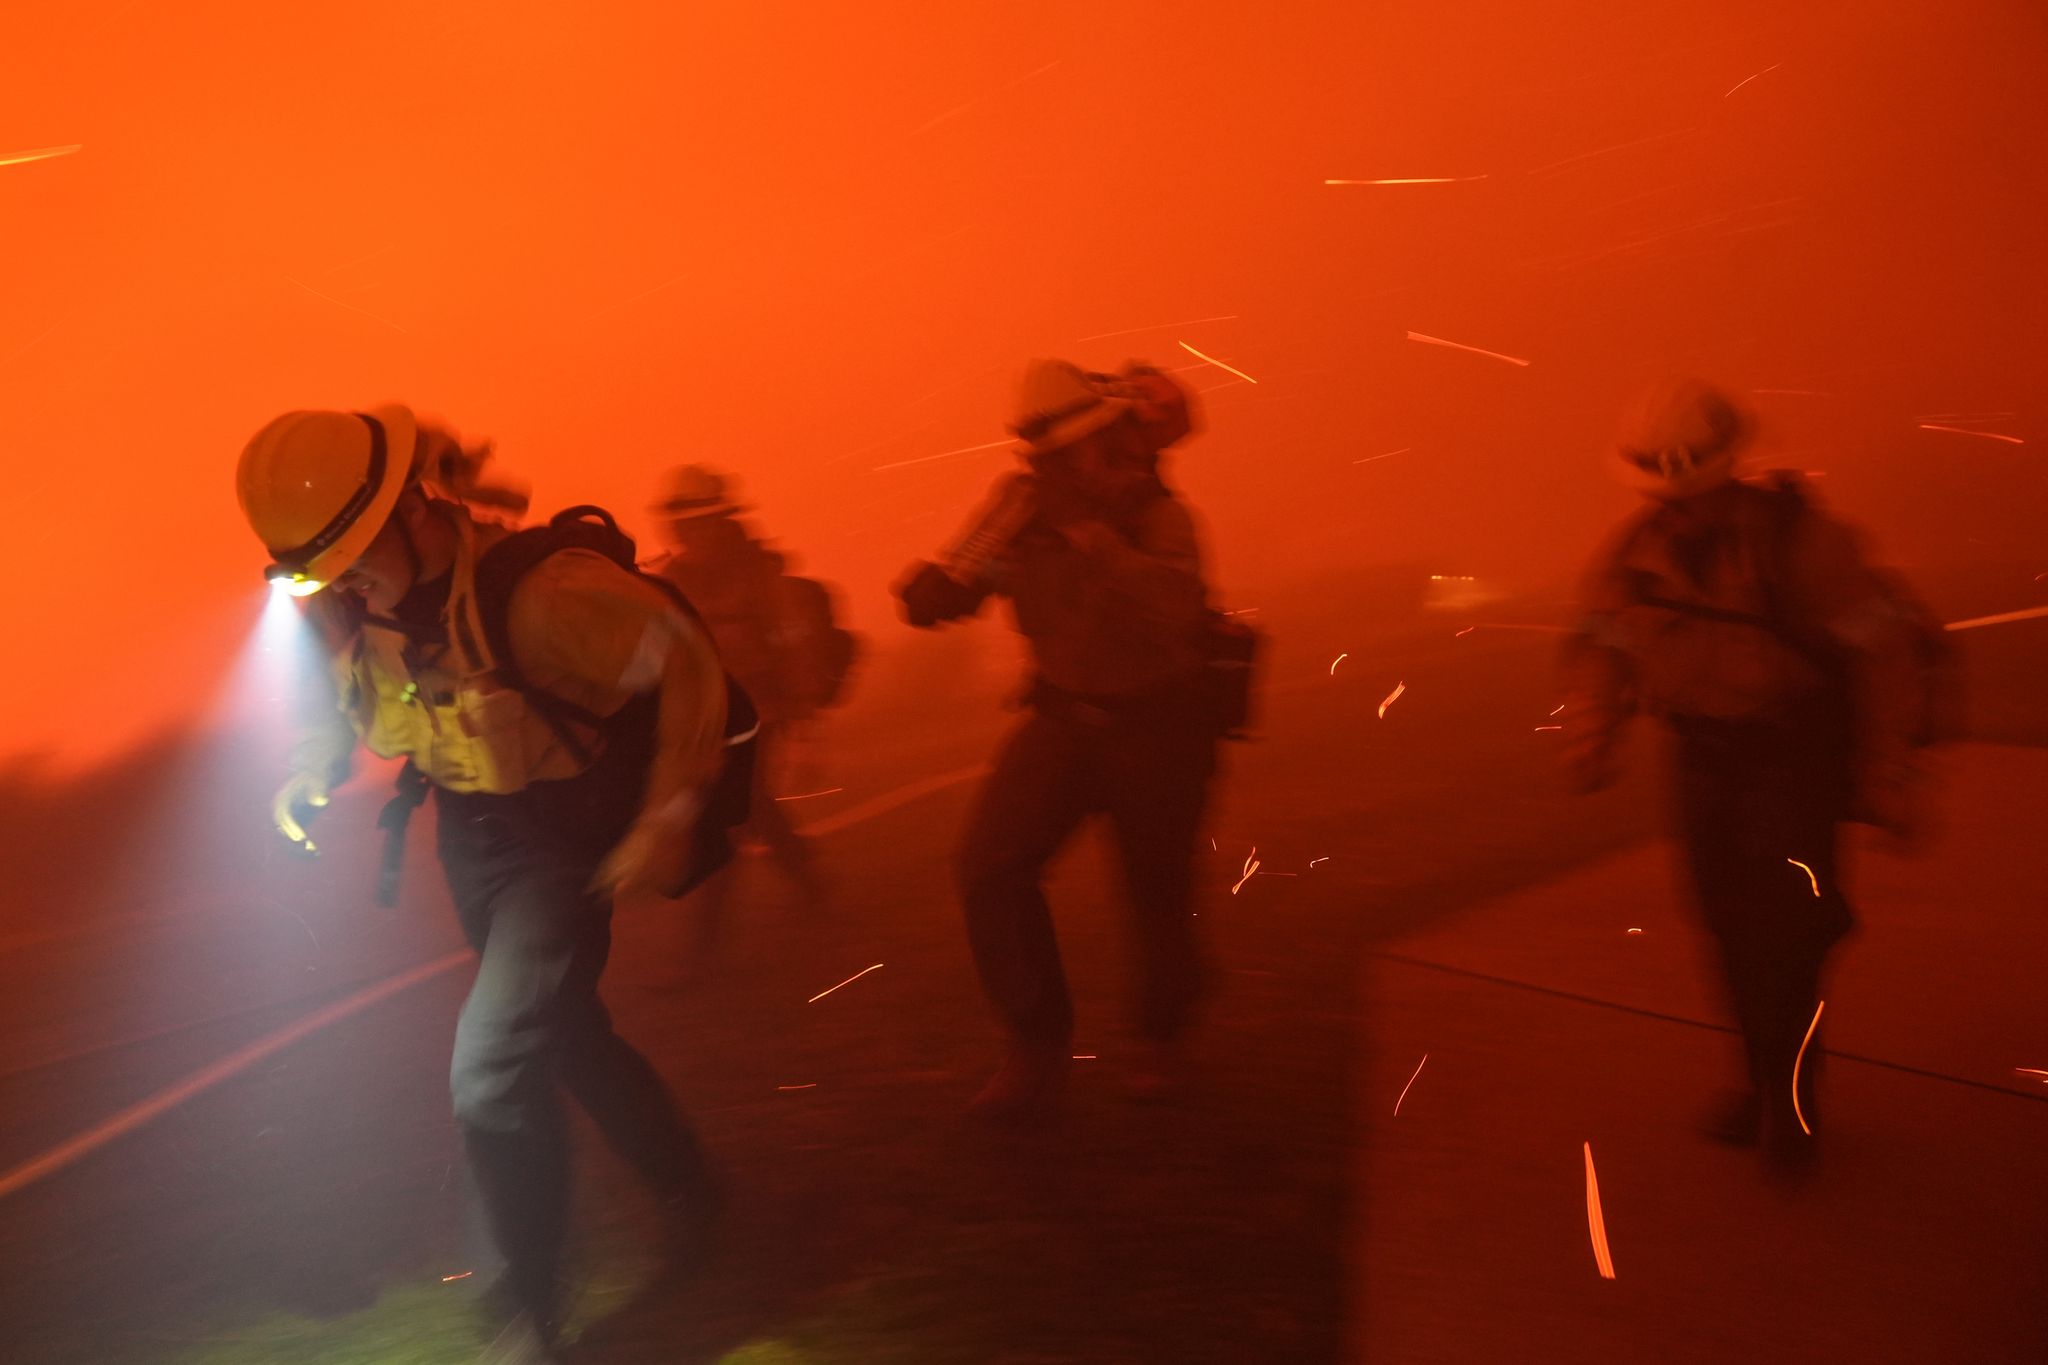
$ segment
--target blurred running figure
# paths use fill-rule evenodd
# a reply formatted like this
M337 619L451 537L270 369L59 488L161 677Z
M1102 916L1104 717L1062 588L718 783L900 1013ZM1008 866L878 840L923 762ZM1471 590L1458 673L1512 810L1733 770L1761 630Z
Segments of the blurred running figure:
M1793 475L1757 486L1734 479L1735 459L1751 433L1750 420L1726 395L1696 380L1672 380L1643 395L1624 420L1615 469L1650 501L1595 559L1584 587L1585 618L1566 650L1565 736L1576 787L1590 793L1611 783L1619 731L1635 710L1662 717L1674 734L1678 822L1686 873L1699 911L1716 942L1746 1057L1749 1085L1711 1118L1711 1135L1739 1146L1762 1142L1776 1169L1801 1170L1813 1159L1821 981L1827 955L1855 924L1842 884L1837 825L1850 819L1878 825L1904 840L1920 831L1923 785L1913 746L1930 737L1926 669L1940 638L1895 580L1868 565L1858 535L1819 507Z
M562 546L596 524L564 521L518 533L476 517L479 457L400 406L358 412L292 411L267 424L243 450L236 479L243 512L271 557L273 586L303 597L326 638L337 704L300 750L273 812L280 833L310 852L305 825L347 773L358 741L380 756L407 759L400 794L385 810L387 877L394 877L405 818L430 789L436 800L438 848L463 932L478 955L477 973L456 1025L450 1086L477 1193L505 1267L493 1293L493 1360L546 1360L560 1317L570 1142L556 1087L565 1088L678 1216L677 1231L709 1209L712 1184L697 1142L651 1064L614 1031L597 989L610 949L611 893L638 888L673 895L701 874L706 832L739 817L730 807L746 776L727 738L731 718L751 725L743 694L729 689L709 637L660 586L630 571L630 540L609 554Z
M762 722L748 830L814 909L824 901L824 891L813 850L794 828L777 796L791 794L776 787L790 770L789 751L802 726L842 698L858 651L858 639L837 624L832 596L822 582L789 574L785 557L762 543L739 517L749 509L732 499L726 475L694 463L671 470L651 511L664 528L672 552L653 569L678 587L708 625L726 668L753 700ZM734 874L728 872L706 883L699 922L706 940L720 932Z
M1195 845L1215 764L1219 726L1204 678L1210 615L1195 521L1158 475L1160 450L1189 428L1185 394L1154 371L1096 376L1063 361L1040 360L1024 373L1016 431L1027 470L1002 479L984 510L938 562L915 565L897 589L910 624L923 627L972 616L991 592L1008 596L1034 662L1027 717L1003 744L957 856L970 943L985 990L1009 1035L1008 1058L971 1107L989 1116L1017 1118L1054 1102L1069 1070L1073 1012L1041 880L1046 865L1086 816L1104 812L1111 822L1141 946L1138 1031L1147 1046L1134 1086L1148 1095L1169 1088L1205 982L1191 906Z

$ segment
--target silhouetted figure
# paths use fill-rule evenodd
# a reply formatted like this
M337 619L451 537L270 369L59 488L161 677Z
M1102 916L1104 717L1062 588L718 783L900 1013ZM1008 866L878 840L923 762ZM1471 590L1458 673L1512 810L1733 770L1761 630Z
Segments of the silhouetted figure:
M388 876L409 811L432 790L440 854L464 934L479 956L477 975L459 1016L451 1066L451 1093L483 1209L506 1268L488 1299L501 1329L488 1359L545 1359L559 1316L570 1155L557 1084L571 1092L606 1138L665 1197L681 1228L709 1205L710 1182L698 1144L650 1063L617 1034L596 989L609 952L612 892L637 887L673 895L702 870L706 831L732 822L730 781L746 779L728 730L751 723L743 694L730 690L708 633L657 583L631 571L631 542L590 522L576 522L593 548L561 548L562 522L520 533L480 520L441 493L480 499L476 457L396 405L367 412L290 412L265 426L242 453L237 484L246 517L273 557L269 577L309 602L326 637L339 706L296 754L295 771L273 809L280 831L310 851L303 823L345 775L358 741L382 757L407 759L400 795L386 809Z
M1627 717L1639 711L1662 718L1674 734L1678 828L1697 909L1715 940L1744 1048L1750 1087L1710 1120L1715 1137L1745 1145L1761 1140L1779 1168L1802 1169L1813 1157L1820 987L1828 953L1855 924L1840 877L1838 824L1867 820L1904 837L1919 829L1922 785L1913 752L1925 719L1924 630L1913 601L1866 561L1854 532L1819 507L1794 475L1757 486L1734 479L1734 462L1750 431L1749 419L1725 395L1695 380L1663 382L1641 398L1624 421L1616 468L1650 502L1595 559L1584 587L1585 618L1566 650L1565 737L1577 787L1592 792L1612 781L1615 743Z
M776 788L788 770L788 748L803 725L842 697L859 648L856 638L837 624L831 594L821 582L789 573L785 557L757 540L738 514L750 510L731 499L726 476L697 464L672 469L652 510L663 526L672 552L654 568L682 591L709 626L727 670L752 697L762 722L748 830L813 909L822 904L825 894L813 850L795 829L777 797L793 794ZM733 877L729 872L707 882L698 916L706 940L720 932Z
M1194 520L1157 474L1160 450L1189 428L1185 395L1156 372L1092 375L1062 361L1035 361L1024 376L1016 430L1029 471L1004 478L984 510L937 563L916 565L897 590L911 624L925 627L973 615L992 592L1008 597L1035 664L1027 698L1030 713L1005 742L970 819L957 862L971 948L986 992L1009 1035L1008 1058L973 1106L993 1116L1020 1116L1054 1102L1069 1069L1073 1010L1041 881L1047 863L1088 816L1108 815L1136 921L1141 978L1136 1027L1147 1048L1134 1082L1142 1093L1157 1093L1178 1079L1181 1046L1205 987L1192 907L1194 854L1222 729L1205 675L1211 614Z

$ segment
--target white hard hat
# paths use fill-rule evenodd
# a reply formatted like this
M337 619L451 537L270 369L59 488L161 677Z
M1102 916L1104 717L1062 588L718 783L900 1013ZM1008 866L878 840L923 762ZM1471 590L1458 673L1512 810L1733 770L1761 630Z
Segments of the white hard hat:
M1020 382L1015 419L1010 428L1022 441L1025 454L1044 454L1065 447L1109 425L1134 408L1131 402L1115 393L1115 381L1109 376L1092 374L1065 360L1037 359L1028 364Z
M703 465L686 464L670 469L664 477L660 492L650 510L669 519L685 519L738 513L747 509L730 498L727 476Z
M1727 394L1705 381L1682 377L1665 379L1645 390L1625 411L1617 435L1613 468L1623 483L1650 497L1667 500L1691 496L1733 479L1736 456L1752 432L1752 420Z

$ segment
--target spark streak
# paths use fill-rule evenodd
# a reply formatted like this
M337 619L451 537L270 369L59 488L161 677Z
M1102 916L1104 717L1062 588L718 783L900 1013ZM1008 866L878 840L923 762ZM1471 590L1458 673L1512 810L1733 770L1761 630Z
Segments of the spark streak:
M23 164L70 155L83 150L83 143L63 146L0 154L0 166Z
M1584 1146L1587 1217L1593 1252L1600 1275L1607 1280L1616 1278L1605 1229L1597 1182L1597 1177L1589 1141Z
M1821 1000L1817 1004L1815 1012L1796 1057L1792 1077L1792 1095L1795 1113L1803 1132L1811 1137L1812 1131L1805 1119L1799 1103L1799 1078L1804 1056L1825 1006L1825 1000Z
M441 1283L448 1283L462 1280L471 1277L475 1272L471 1270L441 1277Z
M1381 454L1352 461L1353 465L1381 460L1405 453L1409 453L1413 448L1409 446Z
M1092 335L1074 339L1075 343L1133 335L1149 331L1166 330L1187 326L1231 320L1237 320L1238 315L1221 315L1211 317L1201 318Z
M1408 340L1477 354L1500 360L1519 367L1528 367L1532 363L1528 360L1411 331L1407 331L1406 336Z
M2016 1074L2031 1075L2042 1079L2044 1083L2048 1083L2048 1070L2022 1067L2013 1068Z
M1325 179L1322 183L1326 186L1375 186L1426 185L1460 183L1487 179L1485 175L1472 176L1360 179Z
M1244 372L1211 357L1182 341L1177 344L1198 358L1226 371L1249 383L1256 385L1259 382Z
M1348 652L1343 652L1334 660L1329 667L1330 676L1334 676L1335 668L1343 659L1348 657Z
M810 998L806 1003L813 1003L875 970L879 969L886 964L878 963L866 968L834 986Z
M1784 62L1780 62L1751 75L1738 83L1724 94L1724 99L1731 96L1752 81L1781 67Z
M1922 422L1918 424L1919 429L1978 437L2018 445L2026 444L2022 438L1996 433L1980 431L1936 423Z
M1256 845L1243 864L1243 874L1237 883L1233 886L1231 894L1236 895L1241 889L1259 869L1263 865L1256 857Z
M1380 704L1378 708L1378 718L1383 719L1388 710L1405 691L1405 681L1397 683L1396 687Z
M1543 725L1534 727L1534 732L1552 732L1561 731L1565 728L1560 725Z
M1016 445L1014 438L997 441L922 457L872 467L871 472L878 472L974 453Z
M810 1088L816 1088L818 1082L793 1085L779 1085L776 1087L778 1091L797 1091L806 1090Z
M1807 874L1812 888L1813 895L1818 899L1821 895L1816 876L1810 866L1796 859L1788 858L1787 862L1799 868Z
M1406 1095L1426 1063L1428 1054L1425 1053L1414 1072L1400 1093L1393 1111L1394 1116L1398 1116L1402 1103L1405 1099Z
M2037 607L1945 624L1944 629L1948 631L1956 631L2043 617L2048 615L2048 607Z
M844 792L844 787L836 787L829 789L796 795L778 797L774 798L777 802L795 801Z

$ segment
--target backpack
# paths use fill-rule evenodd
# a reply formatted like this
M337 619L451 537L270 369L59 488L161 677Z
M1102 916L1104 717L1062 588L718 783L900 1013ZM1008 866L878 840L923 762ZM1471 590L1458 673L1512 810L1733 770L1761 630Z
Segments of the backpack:
M554 554L569 549L593 550L659 589L710 638L710 632L697 611L673 582L638 569L636 545L604 508L581 504L559 512L544 525L513 532L486 550L476 564L475 603L501 683L520 692L572 751L588 758L590 748L575 726L607 732L631 747L650 748L653 738L653 706L628 706L606 719L533 685L521 672L511 645L509 619L512 593L525 574ZM727 676L726 759L693 829L691 854L683 884L667 894L682 896L725 866L733 856L732 830L745 823L749 815L759 724L752 702L742 688Z
M1954 740L1962 735L1962 685L1959 655L1942 623L1896 571L1873 567L1869 571L1888 607L1912 630L1912 652L1916 669L1916 719L1908 740L1915 749ZM1815 514L1796 475L1783 475L1773 484L1772 495L1779 499L1772 522L1772 538L1767 552L1773 567L1765 582L1768 591L1766 628L1837 674L1847 674L1848 663L1840 644L1820 637L1799 622L1796 610L1779 596L1785 582L1797 534L1805 517Z
M782 633L788 649L784 655L787 690L804 700L806 710L830 707L841 701L860 653L860 638L838 625L831 591L818 580L783 574L777 584L782 614Z
M1796 476L1780 477L1768 491L1774 502L1764 554L1765 611L1760 615L1651 596L1637 596L1639 605L1659 607L1688 616L1761 629L1815 668L1834 693L1853 696L1852 659L1845 647L1804 620L1802 611L1784 595L1794 547L1805 518L1816 514ZM1873 567L1871 575L1892 612L1911 626L1918 696L1917 717L1909 738L1915 748L1956 739L1961 733L1961 681L1958 654L1940 622L1897 573Z

